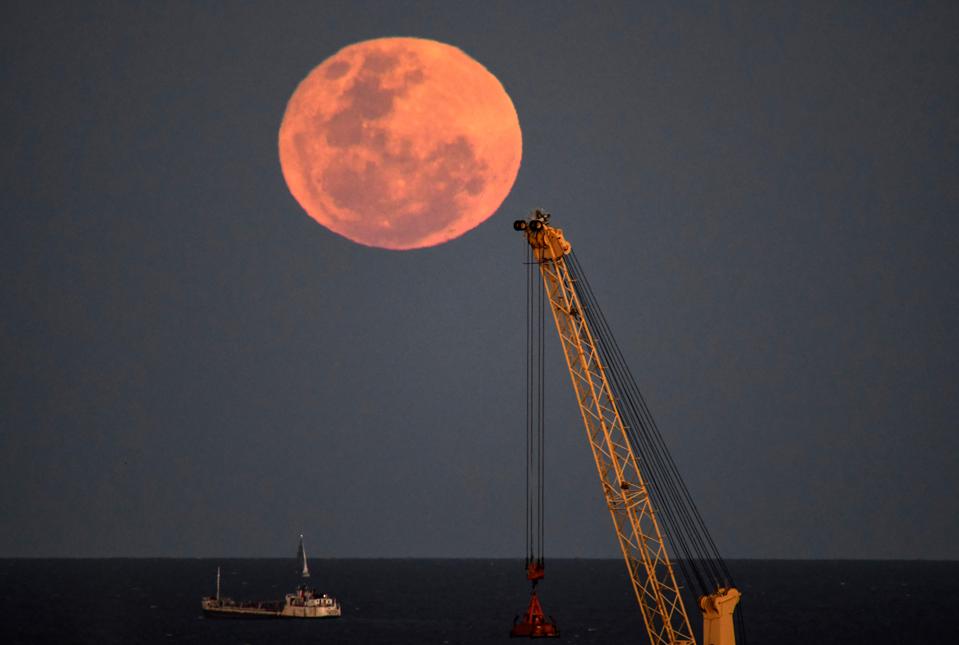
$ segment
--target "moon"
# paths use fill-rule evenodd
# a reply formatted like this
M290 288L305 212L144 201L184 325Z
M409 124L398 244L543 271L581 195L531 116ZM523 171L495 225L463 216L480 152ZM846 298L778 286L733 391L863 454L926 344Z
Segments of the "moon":
M399 251L434 246L458 237L485 221L499 208L516 179L522 157L522 138L516 109L501 83L486 68L455 46L420 38L381 38L348 45L313 69L300 83L289 100L279 129L279 158L289 191L310 217L328 229L360 244Z

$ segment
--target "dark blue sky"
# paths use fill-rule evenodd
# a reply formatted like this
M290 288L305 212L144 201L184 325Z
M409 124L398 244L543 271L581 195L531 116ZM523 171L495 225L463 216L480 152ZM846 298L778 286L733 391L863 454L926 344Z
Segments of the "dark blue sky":
M510 224L534 207L547 207L570 238L720 550L729 557L959 558L957 215L959 204L959 10L954 3L845 3L836 7L771 3L731 7L572 3L9 3L0 16L2 104L0 295L0 556L293 556L299 531L316 556L523 556L525 245ZM442 247L403 253L360 247L317 226L290 196L279 170L276 137L286 101L302 77L324 58L356 40L393 35L433 38L460 47L497 75L514 101L524 133L524 160L513 192L487 224ZM546 556L617 556L618 551L558 347L549 336Z

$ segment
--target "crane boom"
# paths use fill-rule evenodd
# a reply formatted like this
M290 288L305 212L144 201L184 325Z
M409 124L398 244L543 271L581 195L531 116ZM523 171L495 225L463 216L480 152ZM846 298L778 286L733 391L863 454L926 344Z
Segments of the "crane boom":
M632 586L652 645L695 645L695 639L649 490L625 425L594 335L583 313L584 309L566 258L571 249L561 230L548 224L549 215L537 210L530 220L518 220L513 227L525 232L541 274L597 470ZM704 645L735 645L731 615L740 594L733 588L720 588L700 599L700 607L704 613Z

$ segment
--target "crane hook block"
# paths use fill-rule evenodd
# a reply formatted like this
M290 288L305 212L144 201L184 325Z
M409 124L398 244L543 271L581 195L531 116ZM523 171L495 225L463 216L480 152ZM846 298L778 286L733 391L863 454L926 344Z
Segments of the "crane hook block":
M510 637L533 638L558 638L560 633L553 617L545 615L534 589L531 594L529 606L522 616L517 616L514 620L514 624L510 632Z

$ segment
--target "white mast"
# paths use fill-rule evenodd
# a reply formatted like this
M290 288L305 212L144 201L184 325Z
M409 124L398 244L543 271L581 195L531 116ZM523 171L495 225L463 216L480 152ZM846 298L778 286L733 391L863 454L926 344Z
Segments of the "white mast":
M298 558L302 560L302 568L301 575L304 579L310 577L310 573L308 567L307 558L303 541L303 536L301 533L300 538L298 552Z
M217 569L216 588L216 600L219 601L220 599L220 585L221 579L220 568L219 565Z

